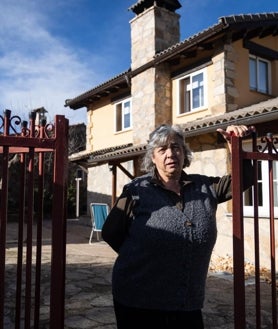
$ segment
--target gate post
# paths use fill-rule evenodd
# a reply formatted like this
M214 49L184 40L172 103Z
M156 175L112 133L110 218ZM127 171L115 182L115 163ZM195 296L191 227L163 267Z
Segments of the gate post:
M55 118L55 137L56 141L54 157L54 175L53 198L52 223L52 250L51 279L50 302L50 329L59 329L64 328L64 317L65 295L65 276L66 254L66 208L67 188L68 144L68 121L63 115L57 115Z
M233 257L234 279L234 329L244 329L246 325L245 317L245 305L244 262L244 236L243 213L243 200L241 191L243 190L242 169L242 139L237 137L232 136L232 192L233 198L232 197L233 212Z
M3 146L3 153L2 172L2 176L0 200L0 246L4 246L0 250L0 313L4 314L4 306L5 284L5 267L6 251L5 247L6 243L7 216L8 190L8 170L9 172L8 165L8 160L9 150L8 146ZM9 123L11 111L6 110L3 125L4 127L3 132L4 136L9 136ZM0 328L3 328L4 324L2 315L0 318Z

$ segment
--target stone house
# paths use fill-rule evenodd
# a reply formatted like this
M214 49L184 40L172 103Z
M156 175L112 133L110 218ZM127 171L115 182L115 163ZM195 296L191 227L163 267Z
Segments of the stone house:
M140 160L144 152L149 133L160 124L169 123L181 125L186 132L187 140L194 155L192 165L186 171L214 175L224 175L229 169L229 158L225 143L216 132L217 127L225 128L229 124L255 125L259 136L263 136L268 132L278 134L278 13L251 14L222 17L215 24L185 40L180 41L180 27L178 10L181 6L178 0L140 0L128 9L134 13L134 18L130 21L131 35L131 67L124 72L74 98L67 100L65 105L74 111L86 106L88 118L86 151L74 154L69 159L88 171L88 202L106 202L111 205L122 190L122 186L135 176L140 175ZM231 202L218 206L218 241L214 251L221 255L232 254ZM251 202L246 194L245 201L247 256L252 262L252 233L248 231L248 221L252 224L250 214ZM264 179L265 167L261 165L261 221L264 226L264 216L267 211L267 183ZM275 192L278 196L278 169L276 164ZM263 252L267 253L269 248L266 240ZM246 148L250 147L246 141ZM275 209L278 210L278 201Z

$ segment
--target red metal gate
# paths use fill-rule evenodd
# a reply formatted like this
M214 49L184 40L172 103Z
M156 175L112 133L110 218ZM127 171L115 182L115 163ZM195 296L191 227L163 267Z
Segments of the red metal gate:
M275 248L275 222L274 209L277 204L277 184L277 178L274 177L274 165L278 160L278 152L276 146L278 139L269 134L262 138L258 146L256 133L253 133L252 140L252 152L247 152L242 149L242 138L232 137L232 167L233 207L233 247L234 269L234 309L235 329L242 329L246 328L246 304L244 263L245 259L244 250L244 215L243 211L244 207L243 199L242 176L242 163L244 159L252 160L254 174L253 199L254 238L255 281L256 328L261 329L261 317L262 313L260 281L260 253L259 202L258 161L266 161L268 165L269 207L269 213L267 218L269 223L269 242L270 246L271 284L272 318L272 328L277 329L277 302L276 279L276 272L275 265L276 261Z
M11 116L11 111L6 110L0 118L0 168L1 172L0 209L0 329L5 328L6 305L14 300L14 315L13 324L15 328L33 328L40 328L40 310L42 297L40 292L42 248L43 244L42 237L44 213L45 158L48 154L52 155L52 196L51 239L50 289L48 328L64 328L65 267L66 241L66 201L68 144L68 120L61 116L56 116L54 124L47 124L43 120L39 125L35 125L36 113L31 111L29 122L21 120L19 116ZM16 213L17 213L18 234L16 243L17 255L14 296L6 289L6 272L7 226L9 222L9 184L12 158L16 153L18 158L19 171L13 174L20 183L19 187ZM34 212L36 216L34 226ZM36 191L36 199L33 198ZM32 231L36 226L36 232Z

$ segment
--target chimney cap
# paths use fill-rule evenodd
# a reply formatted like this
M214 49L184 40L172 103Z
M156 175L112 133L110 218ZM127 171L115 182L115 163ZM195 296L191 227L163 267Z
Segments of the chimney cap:
M181 8L181 5L178 0L138 0L134 5L129 8L129 10L133 11L136 15L138 15L144 11L152 6L156 5L156 6L165 8L173 12L178 9Z

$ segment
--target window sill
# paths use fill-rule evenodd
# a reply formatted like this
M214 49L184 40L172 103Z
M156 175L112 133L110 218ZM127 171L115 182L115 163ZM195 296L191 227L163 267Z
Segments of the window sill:
M179 114L178 113L176 117L179 118L181 117L193 115L193 114L203 112L208 111L208 108L202 108L188 112Z
M244 219L246 220L250 219L254 219L254 217L249 215L243 215ZM260 218L258 219L265 220L269 220L269 217L263 215L258 217ZM232 219L232 213L228 213L226 214L227 218ZM273 218L276 220L278 220L278 217L276 216Z
M272 93L267 92L263 92L255 89L250 88L250 90L249 88L250 92L258 94L265 96L272 97L276 97L271 94Z
M119 131L115 131L114 133L115 135L122 134L128 132L132 130L132 128L127 128L127 129Z

